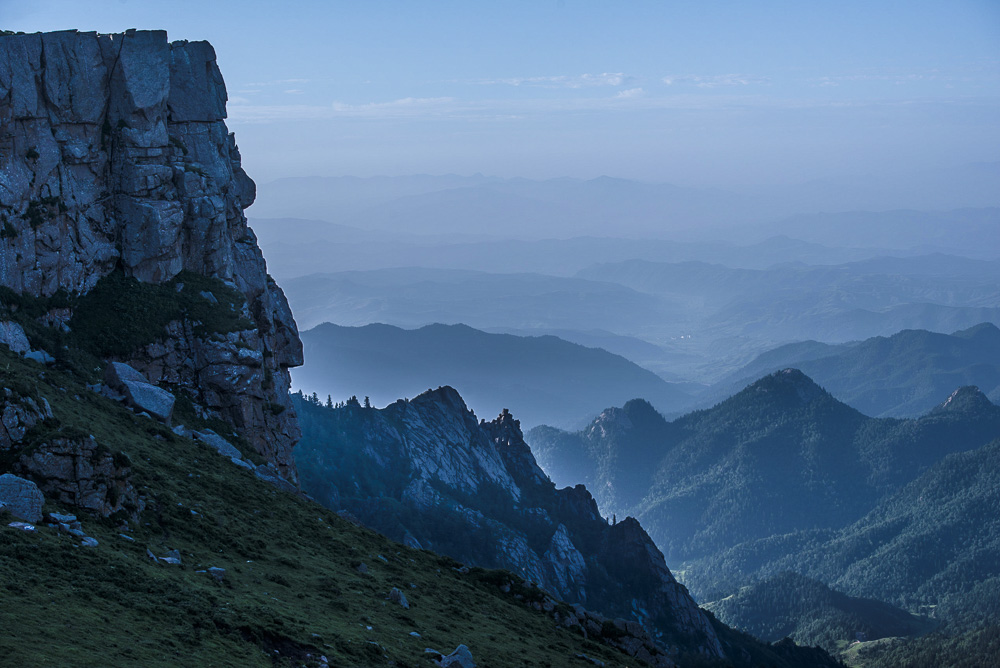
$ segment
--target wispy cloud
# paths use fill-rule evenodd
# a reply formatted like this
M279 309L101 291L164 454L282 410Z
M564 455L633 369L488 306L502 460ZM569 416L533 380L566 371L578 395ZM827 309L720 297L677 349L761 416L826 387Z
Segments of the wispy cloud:
M602 86L622 86L630 82L633 78L621 72L611 73L606 72L595 74L588 73L577 75L537 76L523 77L511 77L476 80L465 82L480 85L497 85L526 86L548 88L584 88Z
M278 79L261 82L254 82L243 84L246 86L252 88L260 88L272 86L284 86L294 84L301 84L308 83L312 80L303 78L290 78L288 79Z
M618 98L638 98L644 96L645 93L643 87L636 87L634 88L626 89L618 92L615 97Z
M683 84L694 85L701 88L712 88L730 86L744 86L754 84L765 84L769 82L769 78L742 74L704 75L670 75L663 77L662 82L668 85Z
M265 123L310 120L338 120L387 121L403 119L412 120L441 120L490 122L523 119L568 113L628 113L642 111L702 111L719 112L757 110L771 112L779 110L794 112L812 109L862 110L866 109L938 106L942 104L997 107L996 98L956 98L949 100L926 98L870 100L866 99L785 98L757 95L736 94L706 95L694 92L655 96L639 87L622 90L612 95L593 97L510 99L462 99L451 97L421 98L404 98L388 101L356 104L337 102L326 105L262 105L233 103L229 110L231 120L236 123Z

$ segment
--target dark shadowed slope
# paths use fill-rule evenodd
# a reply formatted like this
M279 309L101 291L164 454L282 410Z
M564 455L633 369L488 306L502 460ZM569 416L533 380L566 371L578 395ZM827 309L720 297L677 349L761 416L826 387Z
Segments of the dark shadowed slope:
M593 499L584 487L557 489L537 466L515 420L506 410L492 422L478 421L454 389L444 387L380 409L365 408L354 401L332 410L298 396L305 435L297 453L305 488L329 506L342 509L371 526L410 545L433 549L473 564L505 568L519 574L567 600L624 620L590 626L588 632L615 636L636 650L628 635L643 625L681 665L700 665L708 658L722 654L736 665L779 665L792 661L805 665L830 665L827 655L791 646L767 647L720 624L701 611L669 572L660 553L636 520L629 518L613 524L602 518Z

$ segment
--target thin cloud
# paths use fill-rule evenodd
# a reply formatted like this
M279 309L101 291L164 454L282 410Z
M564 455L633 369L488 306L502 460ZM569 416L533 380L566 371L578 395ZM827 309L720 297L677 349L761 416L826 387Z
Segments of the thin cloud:
M789 99L758 95L733 94L705 95L694 92L655 96L640 88L632 88L609 96L559 99L537 98L513 100L509 99L463 100L450 97L428 98L404 98L390 101L355 104L337 102L327 105L268 105L232 104L229 117L236 123L264 123L309 120L441 120L495 122L580 112L603 113L628 113L653 110L667 111L701 110L707 111L750 110L866 109L950 105L974 105L995 108L998 102L993 98L957 98L946 100L930 98L868 100L864 99Z
M615 96L616 98L623 99L636 98L643 97L645 93L644 89L641 87L637 87L619 91Z
M606 72L595 74L588 73L577 75L539 76L525 77L512 77L476 80L467 83L481 85L501 85L552 88L569 88L573 89L603 86L621 86L630 82L633 78L621 72L613 73Z
M285 86L293 84L299 84L310 83L311 79L297 78L290 78L288 79L279 79L263 82L255 82L244 84L246 86L252 88L260 88L272 86Z
M769 78L742 74L705 75L669 75L662 78L663 83L668 85L683 84L688 84L703 88L711 88L731 86L743 86L755 84L765 84L769 82Z

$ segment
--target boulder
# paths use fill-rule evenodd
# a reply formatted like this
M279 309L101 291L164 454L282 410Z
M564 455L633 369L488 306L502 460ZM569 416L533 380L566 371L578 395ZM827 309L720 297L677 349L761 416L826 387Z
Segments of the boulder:
M42 507L44 503L44 495L33 482L9 473L0 475L0 501L12 515L31 523L36 523L42 520Z
M123 384L127 403L137 409L148 413L163 422L169 422L172 415L175 399L174 395L169 392L149 383L142 383L126 380Z
M0 324L0 344L5 344L12 352L23 355L30 351L30 345L21 325L11 321L2 321Z
M230 461L234 464L241 467L251 471L253 471L257 468L251 463L246 461L239 457L235 456L234 457L230 457Z
M123 391L125 386L126 381L149 384L149 380L140 372L127 364L111 361L105 369L104 380L109 386L116 390Z
M33 524L22 522L12 522L7 525L12 528L17 529L24 531L31 532L35 532L36 528Z
M197 440L205 443L213 448L221 455L231 458L239 459L243 456L238 449L212 430L208 429L202 431L193 431L192 436Z
M111 361L105 369L104 380L109 388L124 395L127 404L138 410L147 412L161 421L169 422L172 413L175 400L174 395L153 384L140 372L128 364Z
M31 360L44 365L54 364L55 358L45 351L38 350L36 351L30 351L24 355L25 359Z
M275 470L265 466L258 466L254 470L256 477L284 491L295 493L298 492L297 486L281 477Z
M471 652L465 644L460 644L452 654L442 657L436 661L441 668L476 668L476 664L473 659Z
M403 592L397 588L393 588L388 594L387 599L388 600L398 604L405 609L409 609L409 604Z

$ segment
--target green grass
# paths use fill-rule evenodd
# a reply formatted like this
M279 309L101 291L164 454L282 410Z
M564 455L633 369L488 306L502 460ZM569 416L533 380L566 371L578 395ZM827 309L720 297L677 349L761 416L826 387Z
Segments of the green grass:
M61 666L238 666L319 665L305 654L325 654L334 666L433 666L423 649L430 647L450 653L460 642L469 646L479 666L582 666L575 654L583 652L612 666L636 665L619 653L557 626L549 616L529 609L497 589L497 573L475 569L466 576L453 571L454 561L402 546L349 523L319 505L268 486L212 451L85 389L74 375L24 361L4 350L0 352L0 369L5 383L31 387L49 401L62 428L84 430L113 452L123 452L133 463L133 481L146 497L146 510L132 523L134 543L120 537L115 521L81 516L85 531L100 541L98 548L78 548L76 539L43 527L35 535L0 526L0 655L6 665ZM145 555L148 549L161 556L172 548L181 551L183 566L156 564ZM411 603L410 611L384 600L392 586L402 589ZM212 566L227 569L223 584L197 571ZM369 574L358 574L356 565L366 563ZM46 510L77 511L48 504Z
M245 301L244 296L221 281L185 271L163 284L142 283L117 271L102 278L90 292L79 298L70 326L79 346L100 357L127 355L141 346L163 338L166 325L173 320L186 320L194 324L194 334L204 337L249 329L255 326L240 314ZM211 292L219 303L215 305L201 296L200 292Z

